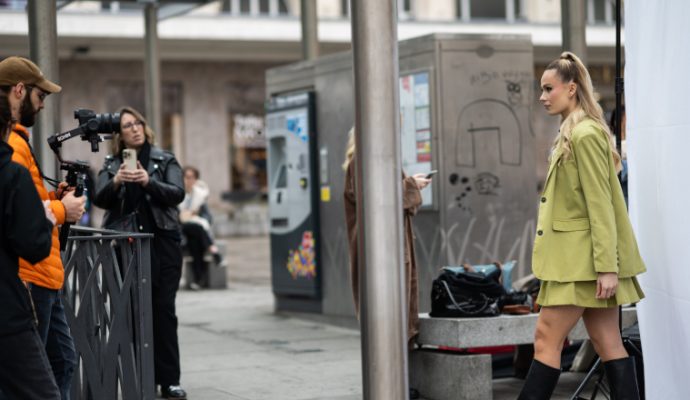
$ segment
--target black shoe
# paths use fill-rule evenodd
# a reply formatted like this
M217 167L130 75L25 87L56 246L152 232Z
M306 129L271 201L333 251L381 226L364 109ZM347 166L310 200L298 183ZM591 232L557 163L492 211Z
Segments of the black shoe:
M161 395L164 399L173 400L186 400L187 396L186 392L178 385L169 385L167 386L161 386Z
M218 267L222 266L224 261L222 255L219 253L213 253L212 256L216 267Z
M420 398L420 394L419 391L413 388L409 388L409 397L411 400L418 399Z

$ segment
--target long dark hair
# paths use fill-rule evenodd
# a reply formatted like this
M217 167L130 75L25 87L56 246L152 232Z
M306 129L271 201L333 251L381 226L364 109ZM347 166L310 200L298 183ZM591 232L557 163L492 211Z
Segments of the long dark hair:
M13 120L12 121L11 109L7 95L4 93L0 92L0 139L4 141L6 140L12 126Z

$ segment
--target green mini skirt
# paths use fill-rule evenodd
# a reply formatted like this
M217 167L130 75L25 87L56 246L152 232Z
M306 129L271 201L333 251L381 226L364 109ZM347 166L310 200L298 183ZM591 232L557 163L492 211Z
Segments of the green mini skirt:
M625 304L636 303L644 298L644 294L636 278L637 277L619 278L619 284L614 296L608 299L597 299L596 295L597 281L591 281L563 282L551 281L542 281L537 301L538 305L543 306L573 305L588 308L607 308Z

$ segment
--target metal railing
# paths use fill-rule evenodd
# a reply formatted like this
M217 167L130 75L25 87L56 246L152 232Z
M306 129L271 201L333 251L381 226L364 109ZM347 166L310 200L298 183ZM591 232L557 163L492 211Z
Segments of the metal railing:
M72 386L72 399L125 400L151 400L155 398L152 322L150 247L153 235L128 233L72 226L63 259L65 270L65 283L62 297L67 319L78 355L78 363Z

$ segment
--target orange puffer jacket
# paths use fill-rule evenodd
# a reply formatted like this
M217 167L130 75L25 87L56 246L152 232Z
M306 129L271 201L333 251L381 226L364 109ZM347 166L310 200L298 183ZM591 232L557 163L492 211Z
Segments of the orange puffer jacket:
M56 290L62 288L64 279L64 270L60 254L58 230L57 226L65 223L65 209L61 201L56 198L55 192L47 192L36 162L27 141L29 134L25 127L16 124L14 129L9 138L8 143L14 150L12 160L28 169L41 200L51 200L50 207L57 219L57 223L52 232L52 246L49 256L36 264L32 264L21 258L19 262L19 275L22 280L47 288Z

